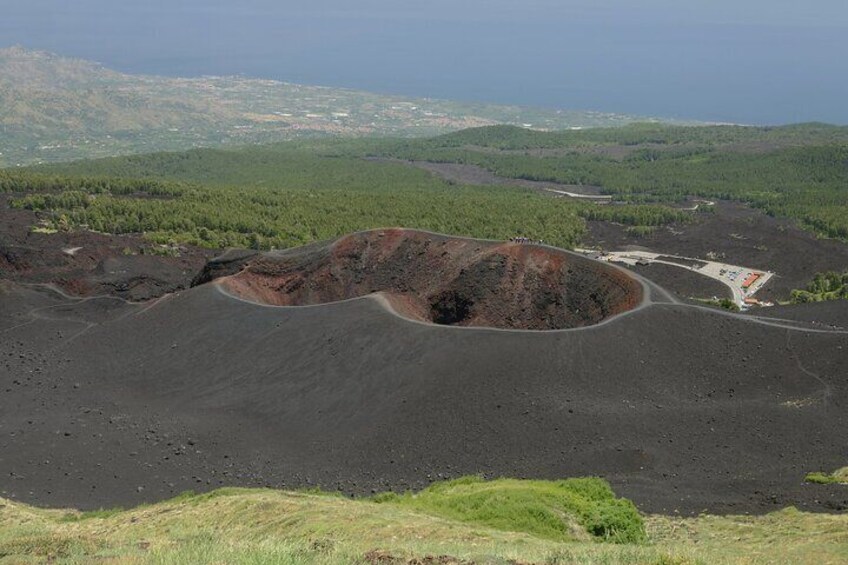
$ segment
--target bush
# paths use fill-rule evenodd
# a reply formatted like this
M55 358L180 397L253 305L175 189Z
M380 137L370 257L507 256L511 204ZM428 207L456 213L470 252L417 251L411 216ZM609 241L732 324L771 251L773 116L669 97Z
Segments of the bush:
M583 478L558 481L538 481L507 479L488 481L476 476L471 476L435 484L416 494L395 495L391 493L376 495L372 501L415 508L436 515L504 530L525 532L551 539L562 540L575 540L575 530L583 530L597 540L618 543L639 543L646 539L644 524L641 516L633 503L625 499L617 498L607 482L598 478Z
M720 307L730 311L736 312L740 311L738 305L730 299L724 298L720 300L719 299L718 304Z
M629 226L626 230L627 233L636 237L644 237L648 236L652 234L657 230L657 226Z
M721 298L723 299L704 300L705 303L711 306L717 307L728 310L734 312L738 312L740 309L738 305L732 300L727 298Z
M791 301L796 304L801 303L817 302L831 300L848 299L848 272L840 273L831 271L824 273L817 273L809 284L806 290L796 289L791 292Z
M832 476L828 474L821 472L814 472L812 473L808 473L805 477L805 482L817 484L832 484L838 481Z
M805 482L816 484L848 484L848 467L844 467L830 474L823 472L816 472L808 473L805 477Z

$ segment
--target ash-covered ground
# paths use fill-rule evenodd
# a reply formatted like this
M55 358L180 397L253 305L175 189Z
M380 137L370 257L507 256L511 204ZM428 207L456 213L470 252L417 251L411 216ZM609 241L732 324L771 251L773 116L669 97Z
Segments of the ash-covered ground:
M114 296L68 298L49 287L5 281L0 296L3 357L0 372L0 492L3 496L49 506L106 507L158 500L188 489L205 490L225 485L292 487L316 486L356 494L420 488L435 480L472 473L494 476L558 478L585 475L602 475L644 510L663 513L762 512L790 505L823 512L848 509L848 488L803 483L806 472L844 467L848 454L843 431L848 424L848 337L840 325L846 304L838 303L794 320L744 317L678 302L654 285L640 306L605 323L569 330L522 332L416 323L401 317L373 297L305 308L268 306L237 299L213 282L136 305ZM839 320L824 327L820 320L829 316Z

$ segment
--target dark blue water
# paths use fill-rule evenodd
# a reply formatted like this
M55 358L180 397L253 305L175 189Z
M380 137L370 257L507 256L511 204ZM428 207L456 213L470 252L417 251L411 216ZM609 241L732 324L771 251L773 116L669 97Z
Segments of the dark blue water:
M119 0L0 0L0 47L16 44L94 60L124 72L185 76L233 74L410 95L747 123L783 123L813 120L848 124L848 2L821 0L819 7L787 8L781 0L750 0L745 11L724 0L693 10L665 0L611 1L605 9L588 2L518 2L451 2L435 0L411 8L386 0L289 2L260 0L233 2L206 0L127 2Z

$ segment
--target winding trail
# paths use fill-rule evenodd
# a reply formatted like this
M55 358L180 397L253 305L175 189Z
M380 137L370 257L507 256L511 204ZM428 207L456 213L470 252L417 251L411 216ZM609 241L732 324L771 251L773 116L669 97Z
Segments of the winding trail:
M831 385L827 382L818 374L806 368L803 364L798 353L792 345L791 340L792 331L786 331L786 342L787 348L795 359L798 368L801 372L817 381L822 386L821 393L821 400L824 407L827 408L833 395L833 390Z
M69 294L54 284L46 283L17 283L23 287L44 289L57 294L64 299L70 301L75 306L89 302L102 300L107 301L116 301L130 306L143 308L131 308L128 312L110 320L105 323L92 322L80 319L73 316L61 317L49 317L41 313L54 309L68 307L69 303L62 303L34 308L27 311L13 314L14 317L29 317L28 321L0 330L0 335L32 324L41 321L67 322L74 324L83 324L85 327L65 339L59 344L49 349L44 353L49 354L66 347L71 343L94 328L124 319L129 316L143 312L155 306L167 295L146 303L129 301L123 298L111 295L99 295L84 297L74 296Z
M53 305L34 308L25 312L19 312L12 315L14 317L30 317L29 321L0 330L0 333L5 333L25 326L33 323L39 320L45 320L60 321L64 320L71 321L78 321L70 318L53 318L37 315L41 312L49 310L69 306L65 303L61 303ZM51 284L39 283L17 283L21 286L28 287L38 287L45 288L59 294L64 298L71 301L76 304L80 304L91 301L104 299L120 301L128 304L137 305L143 303L134 303L121 298L109 295L100 295L88 297L76 297L68 294Z

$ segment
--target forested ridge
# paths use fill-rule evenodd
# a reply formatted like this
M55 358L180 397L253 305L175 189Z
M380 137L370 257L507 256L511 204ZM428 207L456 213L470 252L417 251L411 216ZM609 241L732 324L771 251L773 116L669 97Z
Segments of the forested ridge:
M401 164L371 162L349 154L391 143L386 141L349 142L325 141L271 145L232 150L205 149L88 161L32 169L0 171L0 189L9 192L38 192L14 200L14 205L43 212L50 222L113 233L144 232L151 240L193 243L210 247L245 246L263 248L283 248L342 235L353 231L388 226L400 226L482 238L505 239L520 235L566 247L577 246L585 230L585 219L603 218L642 228L689 220L691 214L658 206L621 206L601 208L593 204L543 196L525 189L505 187L458 186L441 180L425 172Z
M190 243L210 247L284 248L364 229L397 225L471 236L504 239L523 233L564 246L575 246L583 232L583 222L576 209L564 202L545 202L536 195L518 190L492 191L477 187L427 187L403 185L392 189L337 188L235 187L169 185L169 198L132 197L120 180L81 183L75 190L63 190L65 177L50 177L57 192L30 194L13 200L13 205L40 211L51 227L70 226L112 233L144 232L152 241ZM132 194L145 196L144 186L134 185ZM5 179L4 186L14 185L17 175ZM49 185L51 181L41 180L40 186Z
M827 237L848 239L848 128L815 124L805 124L782 128L749 128L737 126L699 127L673 127L654 125L640 125L621 128L563 132L537 132L502 126L469 130L426 140L405 141L388 148L375 148L371 154L408 160L477 165L503 177L601 187L602 191L628 203L680 202L691 196L742 201L762 209L770 215L792 218L803 226ZM614 158L604 151L611 147L617 150ZM552 154L538 150L564 149Z
M711 147L734 145L736 150L746 151L738 144L748 144L748 150L756 150L756 144L768 143L778 146L848 142L848 127L819 123L806 123L783 126L770 126L756 127L737 125L697 126L674 126L657 123L636 123L618 127L604 127L555 131L541 131L505 125L471 128L423 140L416 140L411 143L441 147L459 147L472 146L508 150L521 150L545 148L571 148L584 146L617 144L631 146L651 144L672 146L687 144Z
M392 226L426 229L452 234L500 239L521 235L567 247L578 245L588 219L622 223L638 234L676 222L687 222L697 213L672 207L690 197L731 199L746 202L773 215L791 218L822 235L848 239L848 129L814 123L782 128L710 127L673 127L642 123L629 127L559 132L542 132L503 126L473 129L428 139L324 139L231 149L207 149L112 158L0 171L0 191L26 194L14 200L14 205L39 211L46 223L115 233L142 232L156 242L186 242L212 247L245 246L264 248L287 247L363 229ZM552 197L513 186L474 186L446 182L429 173L390 159L474 164L503 177L597 186L618 201L608 205Z

